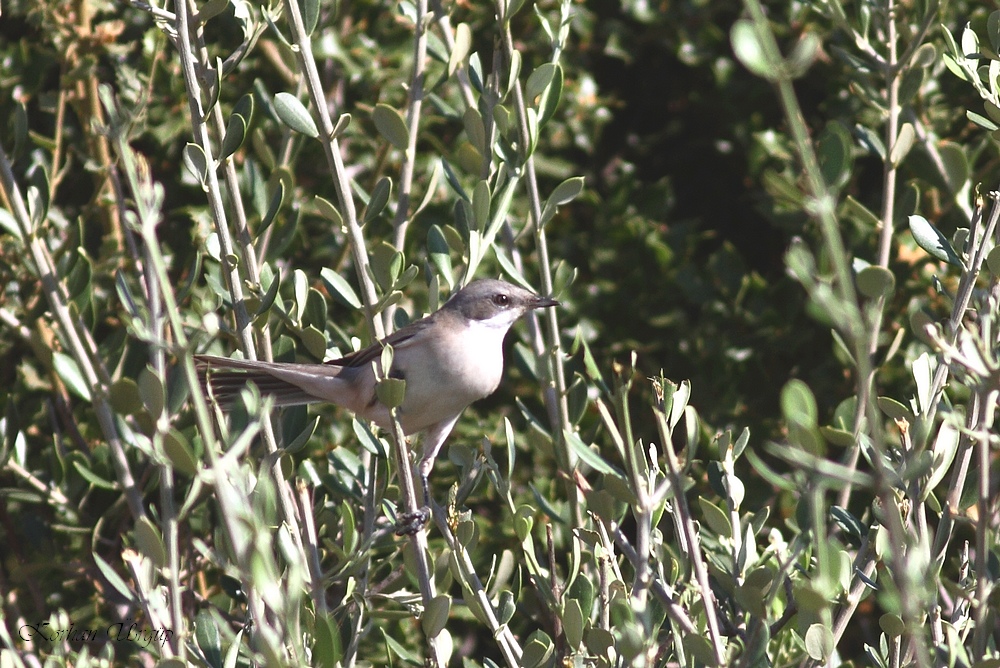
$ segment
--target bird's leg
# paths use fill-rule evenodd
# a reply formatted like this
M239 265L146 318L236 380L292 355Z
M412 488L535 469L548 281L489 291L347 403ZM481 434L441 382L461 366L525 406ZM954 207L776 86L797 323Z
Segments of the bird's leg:
M399 535L416 533L428 522L431 512L431 497L429 489L429 476L438 453L456 423L458 416L438 423L430 427L425 433L421 459L416 467L421 483L424 497L422 507L415 512L400 514L395 532Z

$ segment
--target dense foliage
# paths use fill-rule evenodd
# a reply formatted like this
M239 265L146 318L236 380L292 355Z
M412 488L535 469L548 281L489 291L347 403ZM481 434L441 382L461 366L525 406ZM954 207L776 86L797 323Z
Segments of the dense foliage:
M998 481L994 420L998 392L997 132L1000 127L1000 13L970 2L659 3L498 0L494 3L200 0L187 5L97 0L7 0L0 18L0 402L0 618L0 665L517 665L997 665ZM501 391L465 411L433 476L434 520L414 536L396 535L396 519L420 502L406 466L411 445L332 406L275 410L251 387L226 415L201 391L192 355L206 353L316 362L341 356L434 309L465 281L499 275L562 301L514 328Z

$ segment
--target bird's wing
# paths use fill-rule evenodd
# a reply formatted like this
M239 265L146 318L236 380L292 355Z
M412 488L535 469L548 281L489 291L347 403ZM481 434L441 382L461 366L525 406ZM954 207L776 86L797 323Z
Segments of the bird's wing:
M427 330L433 322L434 316L432 315L409 324L377 342L365 348L338 359L325 362L324 364L349 368L355 368L369 365L373 361L379 359L386 344L391 345L395 349L405 348L412 343L419 335Z

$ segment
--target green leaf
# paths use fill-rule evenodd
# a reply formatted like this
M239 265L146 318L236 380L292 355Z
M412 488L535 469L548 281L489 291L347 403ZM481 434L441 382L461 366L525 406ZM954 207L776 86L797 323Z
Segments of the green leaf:
M329 293L351 307L356 309L361 308L362 303L350 284L341 276L333 270L329 268L323 268L320 273L322 279Z
M896 141L891 150L889 156L890 164L894 167L898 167L901 163L912 147L916 136L914 126L910 123L904 123L900 128Z
M233 114L229 119L220 151L220 159L224 160L234 154L242 145L246 137L247 129L247 122L241 115Z
M453 48L448 58L448 64L447 71L449 76L453 75L463 63L470 50L472 38L470 28L467 23L460 23L455 28Z
M545 202L541 219L543 225L549 221L553 217L556 212L558 207L573 200L582 192L585 182L583 177L571 177L558 185L552 192Z
M0 228L2 228L12 235L19 241L23 242L23 235L20 228L15 218L4 208L0 208Z
M202 147L196 144L188 143L185 147L182 154L183 158L183 162L188 171L193 175L195 179L203 188L206 187L208 168L208 159Z
M166 563L166 552L162 538L159 532L149 519L148 517L143 516L138 519L135 525L134 534L135 543L139 553L150 559L158 568L162 568Z
M337 120L331 133L330 139L334 140L340 137L347 130L351 123L352 117L350 113L343 113Z
M268 208L265 213L257 230L258 236L271 225L279 211L284 198L285 189L284 182L280 179L276 179L274 189L268 203Z
M114 490L118 487L115 482L104 479L86 467L78 460L73 460L73 466L82 477L90 484L97 488L109 490Z
M336 206L329 201L322 197L316 196L313 201L317 211L322 217L331 222L337 229L343 225L343 219Z
M440 225L434 224L428 229L427 248L431 261L439 274L445 281L449 288L453 288L453 271L449 246Z
M152 416L158 417L162 413L165 403L165 392L163 383L153 370L146 366L140 372L137 381L140 396L147 412Z
M403 117L399 111L388 105L379 102L372 113L373 121L379 133L397 149L405 151L409 144L409 132Z
M310 36L314 32L319 19L320 11L320 0L299 0L301 14L304 27L306 34Z
M392 189L392 180L388 177L382 177L377 183L371 194L368 204L363 212L362 219L365 224L370 222L380 215L388 203Z
M139 394L137 383L134 379L127 377L122 377L114 382L109 389L109 401L113 409L120 414L125 415L133 415L139 412L143 407Z
M541 65L533 71L529 77L525 86L525 93L526 99L529 104L533 104L534 100L543 93L553 80L556 70L556 63L547 62Z
M721 537L731 537L733 533L733 528L727 513L707 499L699 496L698 501L705 522L710 529L717 535Z
M273 103L275 111L281 121L288 127L295 131L310 137L315 138L319 136L319 132L315 123L309 112L299 99L293 95L285 92L280 92L274 95Z
M386 378L377 382L375 388L377 397L382 404L389 408L397 408L404 402L406 384L405 380L397 378Z
M362 422L354 417L352 424L354 433L357 438L360 445L373 454L385 458L388 456L384 443L374 435L366 423Z
M420 619L421 625L425 635L429 638L435 638L444 628L447 623L451 604L451 596L440 594L429 601L422 614Z
M983 116L970 110L966 110L966 116L970 121L991 132L1000 128L997 124L990 119Z
M880 409L884 413L889 417L895 420L904 419L911 424L915 422L915 417L912 411L901 403L889 397L877 397L877 403Z
M791 379L783 388L781 394L781 404L784 417L790 422L808 428L816 427L818 411L815 398L811 390L806 383L797 379Z
M878 133L867 127L860 125L855 125L854 131L855 135L862 145L866 147L871 152L878 156L884 162L886 158L886 151L884 143Z
M54 370L62 381L71 392L80 398L88 401L92 400L91 390L89 384L84 378L79 366L73 358L59 351L54 351L52 359Z
M610 464L599 454L593 450L573 431L567 430L563 432L566 440L570 445L573 451L582 461L595 470L606 475L617 475L618 473L614 467Z
M817 661L824 661L832 654L834 647L834 640L832 631L822 624L817 623L811 625L806 632L805 637L805 645L807 652L811 658Z
M137 604L138 601L136 596L123 579L100 555L94 552L92 556L96 564L104 577L116 592L123 598Z
M912 215L908 218L910 230L916 243L933 257L937 259L959 267L964 265L950 243L941 232L922 216L918 215Z
M315 623L313 658L319 668L334 668L342 663L343 651L339 625L332 614L318 616Z
M222 668L221 636L215 619L209 610L204 609L198 613L195 622L195 638L198 646L202 651L208 664L213 668Z
M877 266L868 266L858 272L856 281L860 292L866 297L874 299L888 296L894 291L895 285L895 278L893 273L885 267Z
M817 155L825 182L831 186L837 188L842 186L849 180L853 162L851 137L846 128L840 122L830 122L824 129L817 142Z
M173 428L164 434L162 444L164 453L169 460L174 469L191 477L197 476L198 470L198 463L186 439L181 432Z
M582 642L585 625L585 618L578 600L571 598L566 600L562 616L563 628L567 642L572 649L578 650Z
M315 432L319 424L320 420L320 416L314 416L312 420L308 423L304 429L295 436L295 438L284 447L284 451L291 454L295 453L303 448Z
M753 22L747 19L740 19L735 22L730 32L731 43L735 54L740 62L754 74L769 81L777 81L779 74L779 63L771 63L765 54L758 32Z
M966 149L962 146L952 142L944 141L937 147L944 167L945 178L950 189L955 193L960 192L970 178L971 171Z
M985 263L990 272L995 276L1000 276L1000 246L995 246L988 254Z
M815 33L810 32L806 32L796 44L787 58L786 65L789 75L793 78L798 78L805 74L816 58L821 46L821 42Z
M539 111L539 124L544 125L553 117L558 107L561 97L564 85L564 73L562 68L557 62L555 73L552 81L542 94L538 107Z
M480 232L486 230L490 222L491 194L489 184L486 180L482 180L477 183L473 193L473 197L472 204L474 229Z

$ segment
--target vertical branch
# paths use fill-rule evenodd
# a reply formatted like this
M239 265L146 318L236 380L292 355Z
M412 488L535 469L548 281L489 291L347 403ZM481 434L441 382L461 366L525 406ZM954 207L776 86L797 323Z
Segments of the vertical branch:
M394 244L397 250L402 250L410 220L409 213L413 176L416 159L416 150L424 91L425 70L427 54L427 0L415 0L415 9L414 63L410 81L407 115L408 143L401 168L399 197L393 223L394 229Z
M413 481L413 469L410 464L409 452L405 436L397 418L396 408L393 408L391 413L393 420L392 437L397 466L397 474L407 515L411 517L418 517L421 513ZM426 525L422 525L415 531L410 534L410 545L414 552L414 561L417 570L416 575L421 593L425 615L436 595L432 572L428 560L428 549ZM442 668L448 664L439 633L428 638L434 665Z
M339 142L334 136L334 128L312 51L311 41L305 29L299 3L295 0L283 0L282 6L289 20L293 45L305 78L305 83L318 121L321 134L321 142L334 178L334 183L351 248L367 320L375 339L384 339L385 331L381 319L377 317L375 307L378 299L375 287L369 274L369 262L363 233L358 221L350 184L340 152Z
M537 359L542 360L547 359L549 363L540 365L540 369L544 369L546 383L543 394L560 468L565 472L574 470L576 458L567 444L564 433L572 427L569 415L565 373L562 362L563 356L556 309L547 309L547 313L541 315L546 325L546 337L536 336L533 342ZM531 136L522 85L519 78L514 81L513 92L522 149L524 158L531 219L535 235L542 294L551 295L553 291L551 263L548 253L547 240L542 223L542 207L531 149ZM571 480L567 479L566 490L571 506L571 523L579 527L583 521L578 490ZM511 63L514 47L509 18L504 16L504 9L499 10L503 27L502 42L507 61ZM532 323L537 322L535 313L528 315Z
M204 108L202 101L203 94L197 71L198 66L207 73L206 64L198 63L193 47L191 37L193 33L189 11L188 0L179 0L175 5L177 44L181 67L186 87L194 143L202 150L208 161L209 167L206 171L206 194L212 219L220 241L221 261L228 288L232 294L237 333L241 348L248 359L256 359L256 349L252 334L251 322L244 297L238 267L229 260L235 256L217 174L214 167L217 163L205 119L209 117Z

